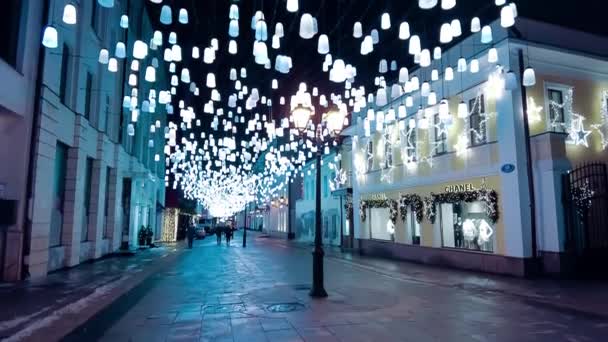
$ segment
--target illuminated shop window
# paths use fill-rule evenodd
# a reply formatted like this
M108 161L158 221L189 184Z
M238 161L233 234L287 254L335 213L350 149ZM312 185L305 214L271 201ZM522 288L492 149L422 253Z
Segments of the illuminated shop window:
M441 227L443 247L452 248L464 249L490 253L495 251L495 246L494 227L491 222L486 213L486 205L482 202L461 202L456 204L448 203L439 204L437 209L439 221Z

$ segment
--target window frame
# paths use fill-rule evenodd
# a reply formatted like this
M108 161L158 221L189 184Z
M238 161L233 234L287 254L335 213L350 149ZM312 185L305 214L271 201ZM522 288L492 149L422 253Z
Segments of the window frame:
M467 122L468 130L469 147L475 147L484 145L488 143L488 131L487 122L488 121L484 122L485 117L487 114L487 105L486 101L485 94L480 94L468 100L469 115L467 117ZM477 135L474 131L479 132L482 128L483 123L483 140L478 142L477 139ZM474 123L472 119L474 115L477 120L477 127L473 127ZM475 107L475 102L479 96L480 102ZM479 108L476 110L472 107Z
M567 93L574 89L573 87L565 84L554 83L550 82L544 82L544 91L543 93L545 105L545 113L546 129L548 132L567 133L572 119L570 111L571 113L572 108L562 108L563 114L562 113L563 118L562 122L564 127L552 127L551 110L551 100L549 96L549 91L556 91L561 92L562 98L562 105L564 105L565 98Z
M441 148L433 148L435 156L440 156L448 153L448 139L447 134L440 134L444 137L438 140L438 128L436 127L437 123L441 122L440 114L438 112L434 112L432 118L433 118L432 127L434 146L441 146ZM440 145L436 144L441 141Z

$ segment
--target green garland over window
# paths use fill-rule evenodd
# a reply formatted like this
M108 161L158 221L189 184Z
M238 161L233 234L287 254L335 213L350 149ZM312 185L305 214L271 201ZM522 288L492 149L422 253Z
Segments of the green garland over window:
M361 221L365 223L367 216L367 209L372 208L389 208L390 212L390 218L393 224L396 224L397 220L398 212L398 201L391 199L384 200L362 200L360 204L360 213Z
M402 195L400 199L400 205L401 217L404 222L407 216L407 211L408 207L415 212L416 216L416 220L419 224L422 223L424 215L424 204L422 199L420 195L414 194L409 194L405 195Z
M498 196L497 192L493 190L481 189L482 190L468 191L464 192L444 193L437 194L431 193L430 197L425 198L424 203L426 214L430 222L435 223L437 213L436 212L437 205L445 203L455 204L461 202L466 202L468 203L480 201L486 203L486 213L488 217L494 224L499 220L498 200Z

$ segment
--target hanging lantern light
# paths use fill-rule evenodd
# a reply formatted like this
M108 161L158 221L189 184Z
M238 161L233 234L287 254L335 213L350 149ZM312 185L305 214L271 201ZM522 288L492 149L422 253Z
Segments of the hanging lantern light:
M381 28L384 30L389 30L391 27L391 21L390 14L388 13L384 13L381 18Z
M69 3L65 5L63 13L63 21L64 23L69 25L73 25L77 23L77 12L76 7L71 3Z
M211 89L216 87L216 79L214 73L208 73L206 82L206 86Z
M50 25L45 28L42 41L43 46L47 47L48 48L57 48L58 46L58 33L55 27L54 27Z
M459 19L455 19L450 22L453 37L460 37L462 34L462 29L461 24Z
M230 37L235 38L239 36L240 31L239 24L238 20L233 20L230 20L229 26L229 30L228 32Z
M487 25L483 27L481 33L481 43L483 44L487 44L491 43L493 39L492 30L490 26Z
M143 60L148 54L148 45L142 41L141 40L137 40L134 44L133 51L133 57L137 59Z
M315 29L314 18L308 13L304 13L306 14L303 14L300 21L300 25L299 34L301 38L306 39L310 39L314 37L315 33Z
M319 36L318 45L318 53L323 55L328 54L330 50L329 45L329 39L327 35L323 34Z
M488 62L494 64L498 62L498 52L496 48L491 48L488 53Z
M454 71L452 67L447 67L445 70L444 79L447 81L452 81L454 78Z
M124 29L128 29L129 25L129 17L126 15L122 15L120 19L120 27Z
M417 35L412 35L409 41L409 54L414 56L420 54L421 50L421 44L420 37Z
M229 54L236 55L238 51L238 47L236 41L230 39L229 46L228 50Z
M420 8L423 9L431 9L435 7L437 5L438 1L439 0L419 0L418 3Z
M157 30L157 31L154 32L153 39L153 43L157 46L162 46L163 42L163 36L162 32Z
M323 120L326 124L327 129L334 134L338 134L342 130L344 126L344 121L346 116L345 109L344 111L339 108L335 108L325 113Z
M481 23L479 18L478 17L474 17L471 22L471 31L472 33L476 33L481 31Z
M172 11L170 6L166 5L164 5L161 10L160 18L160 22L165 25L171 25L172 23Z
M184 24L188 24L189 20L188 12L185 8L181 8L179 12L178 19L179 23Z
M98 60L100 64L108 64L109 60L109 51L106 49L101 49L99 53L99 56Z
M122 42L117 42L115 50L115 56L118 58L122 59L126 57L126 47L124 43Z
M110 8L114 7L114 0L97 0L99 5L106 8Z
M287 0L286 7L288 12L294 13L299 11L299 1L297 0Z
M311 109L302 105L303 104L298 104L292 112L292 116L294 125L298 130L302 131L306 129L310 120L312 113Z
M444 10L449 10L455 7L456 3L456 0L442 0L441 3L441 8Z
M474 74L479 72L480 68L478 59L472 59L470 63L470 72Z
M453 40L452 27L449 23L445 23L441 26L440 35L440 43L445 44L449 43Z
M146 81L152 83L156 81L156 70L154 67L150 66L149 65L146 69L145 78Z
M515 23L515 17L513 9L511 6L504 6L501 10L501 25L503 28L507 28L512 27Z
M118 62L116 58L110 58L108 62L108 71L114 73L116 73L118 70Z
M535 71L533 68L529 67L525 69L523 76L523 85L526 87L531 87L535 85L536 83L536 78Z
M359 39L357 38L361 38L363 36L362 31L362 26L361 22L355 22L354 26L353 27L353 37Z
M469 113L467 104L463 101L461 101L458 106L458 115L457 113L458 118L462 119L466 119L468 117Z

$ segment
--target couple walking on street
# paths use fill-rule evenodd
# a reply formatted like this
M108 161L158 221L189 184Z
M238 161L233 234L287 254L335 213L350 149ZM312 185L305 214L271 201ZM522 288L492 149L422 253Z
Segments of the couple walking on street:
M216 234L217 242L218 245L221 245L222 235L223 234L225 235L226 241L227 246L230 246L230 243L232 239L234 232L234 228L231 224L226 226L220 227L216 227L215 234Z

